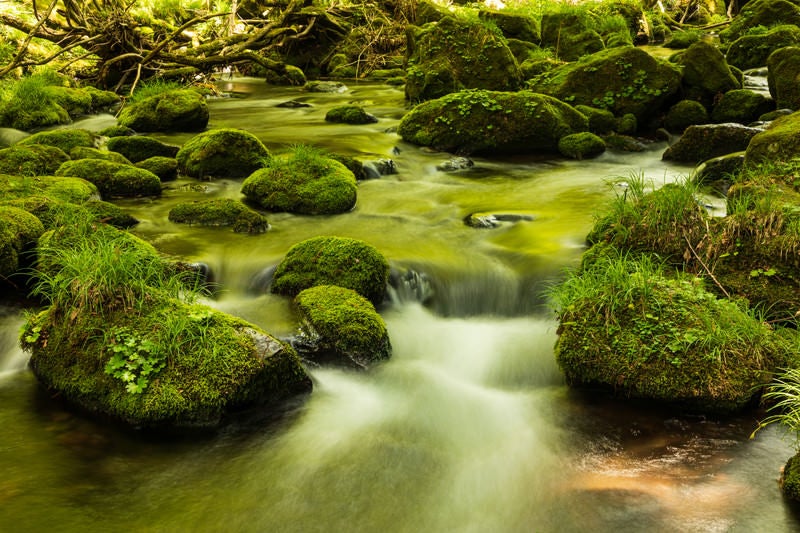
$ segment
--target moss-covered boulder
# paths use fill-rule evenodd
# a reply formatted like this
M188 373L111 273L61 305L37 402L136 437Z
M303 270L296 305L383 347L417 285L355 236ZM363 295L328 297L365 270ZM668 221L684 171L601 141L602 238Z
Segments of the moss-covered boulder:
M674 97L680 88L681 73L675 66L655 58L643 50L630 46L622 46L602 51L583 58L578 61L557 67L529 81L529 88L533 91L550 95L573 105L584 105L611 110L617 117L633 113L640 125L646 124L649 119L662 111L662 107Z
M25 252L32 249L40 235L46 231L41 221L29 212L18 207L3 205L0 208L0 281L4 281L15 273L20 267Z
M134 130L126 126L118 125L110 126L99 131L98 135L109 138L112 137L131 136L137 134Z
M303 86L308 82L304 73L299 67L291 65L285 65L282 71L272 70L266 70L265 75L265 80L268 84L286 86Z
M294 300L301 319L301 334L299 344L306 348L298 348L302 356L319 363L333 362L365 368L377 361L388 359L391 353L391 346L385 322L367 299L351 289L329 285L320 285L301 291Z
M271 407L295 395L310 391L311 383L292 348L251 324L190 300L198 294L187 287L185 280L168 273L174 270L150 247L105 225L82 225L46 234L39 246L41 260L49 271L36 289L51 305L28 321L21 337L22 347L31 353L30 368L44 387L86 413L122 422L136 429L179 430L187 428L216 428L236 412L258 406Z
M782 25L791 25L800 26L800 6L788 0L751 0L745 4L729 26L718 34L723 42L731 43L748 33L756 31L759 27L770 28Z
M541 43L541 37L538 23L535 19L523 14L485 9L479 10L479 18L490 21L496 25L507 39L515 39L521 41L537 44Z
M340 237L316 237L301 242L293 246L276 268L270 289L274 293L295 296L305 289L320 285L334 285L354 290L376 306L384 301L389 272L389 264L385 257L373 246L360 240Z
M233 199L217 199L211 200L179 203L170 210L168 217L170 221L192 225L219 226L232 226L235 232L256 234L265 232L269 227L266 217L250 209L241 202Z
M269 211L278 211L314 215L343 213L353 209L357 199L357 183L354 174L341 163L310 147L300 145L288 154L272 157L263 168L256 170L243 182L242 192L249 201Z
M146 136L135 135L131 136L118 136L108 139L106 146L109 151L120 153L132 163L137 163L152 157L164 157L175 158L180 148L180 147L166 143L152 137Z
M521 79L518 65L504 38L493 31L484 22L463 20L450 17L445 17L435 23L431 23L421 28L410 28L407 32L407 49L408 63L405 90L407 99L414 101L434 99L462 89L515 90L520 89Z
M606 145L603 139L593 133L587 132L581 132L562 137L558 143L558 148L559 152L566 157L579 160L599 156L605 151Z
M206 128L209 118L209 112L205 97L196 91L189 89L180 89L151 96L129 104L122 109L118 116L118 121L120 125L128 127L138 132L201 131Z
M709 115L707 109L699 102L695 100L682 100L669 108L664 118L664 126L669 132L676 133L681 133L690 126L705 124L709 122Z
M334 107L327 112L325 118L327 122L351 124L366 124L375 123L379 120L375 116L369 113L360 106L354 105L344 105Z
M30 145L39 144L57 147L68 155L75 148L80 146L85 147L95 147L99 142L99 138L96 134L84 129L60 129L56 130L45 131L36 133L18 142L17 145L25 146Z
M527 91L511 92L500 92L472 90L458 92L419 105L404 116L398 127L398 133L405 141L424 146L430 146L440 150L465 154L470 153L518 153L557 152L559 140L564 136L588 130L588 121L585 116L570 106L552 97Z
M178 163L176 159L171 157L154 156L138 162L134 166L147 170L158 176L162 182L175 180L178 176Z
M58 124L67 124L72 121L69 113L55 99L50 89L54 86L64 85L65 81L62 77L53 71L43 70L28 76L24 76L18 80L6 79L0 99L0 127L8 127L26 131Z
M50 86L45 89L57 104L66 110L69 115L73 118L88 114L92 111L92 98L90 94L83 89L61 86Z
M612 112L605 109L600 109L584 105L576 105L575 109L585 115L588 120L589 131L596 134L606 134L615 130L617 126L617 119Z
M785 497L796 502L800 502L800 452L789 459L783 468L780 476L779 483L781 490Z
M559 319L558 338L555 348L557 361L571 386L601 386L620 396L658 401L701 412L736 412L753 403L759 396L761 387L770 381L770 371L785 363L791 350L769 326L759 321L732 301L719 299L704 289L701 279L690 276L668 276L658 265L644 257L637 260L611 253L602 255L588 267L570 277L556 292Z
M740 82L734 75L719 48L706 41L699 41L677 55L671 59L683 70L682 85L685 98L697 100L709 107L718 95L734 89L742 88Z
M662 159L696 164L711 158L746 149L753 138L764 130L757 128L749 127L736 123L689 126L679 140L667 148L663 154Z
M243 130L228 128L221 128L207 131L192 138L183 145L176 155L179 171L184 174L201 179L222 178L238 178L248 176L258 169L264 167L271 154L256 136Z
M800 44L800 28L794 25L782 25L770 29L764 33L748 34L739 38L730 45L726 54L726 59L730 65L734 65L740 69L745 70L767 66L767 59L771 53L781 48Z
M780 49L771 54L767 60L768 71L767 78L770 94L773 98L778 109L785 109L800 110L800 65L800 47L794 46Z
M93 111L97 112L99 111L106 110L119 104L121 100L120 96L111 91L103 90L91 86L87 86L82 89L88 93L91 99L91 104Z
M605 45L601 36L595 29L596 25L586 11L567 11L559 12L555 11L543 14L541 21L541 47L553 49L557 58L566 61L574 61L586 55L590 55L604 49Z
M760 132L752 138L746 148L745 164L752 164L770 161L787 161L800 156L800 111L774 120L766 130Z
M74 160L81 159L101 159L123 164L131 164L131 162L123 155L117 152L89 147L80 146L72 149L69 155L70 158Z
M138 224L139 220L125 211L122 207L112 203L97 199L92 199L79 206L86 210L94 220L101 221L106 224L121 229L128 229ZM52 227L47 228L52 230Z
M156 175L148 171L133 166L100 159L83 159L68 161L62 164L56 172L56 176L67 176L83 178L96 186L103 198L124 197L157 196L161 195L161 181Z
M757 121L759 117L771 111L775 110L775 104L774 100L760 93L746 89L739 89L726 92L717 102L712 109L711 117L714 122L719 123L735 122L745 124Z
M22 176L52 175L62 163L71 158L60 149L54 146L34 144L30 145L16 145L8 148L0 149L0 174L8 174Z

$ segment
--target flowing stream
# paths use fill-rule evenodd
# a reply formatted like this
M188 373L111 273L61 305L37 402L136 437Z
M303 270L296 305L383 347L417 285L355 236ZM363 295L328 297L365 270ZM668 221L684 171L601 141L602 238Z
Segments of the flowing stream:
M258 79L238 79L219 83L238 97L211 100L211 127L240 127L258 135L273 152L302 142L366 160L393 159L398 173L360 183L358 203L353 213L316 218L273 213L270 232L257 236L237 235L228 228L183 227L166 221L171 205L191 199L239 197L240 181L197 182L185 179L170 183L162 198L119 202L142 221L135 230L168 254L209 264L221 289L210 305L245 318L278 336L293 334L297 323L287 299L265 293L263 278L293 244L315 235L342 235L366 240L382 251L396 270L416 272L424 285L400 286L380 311L386 320L394 350L391 360L366 372L313 368L314 392L267 419L237 421L216 435L164 441L132 435L72 413L40 391L15 340L25 311L7 302L0 311L0 531L275 532L439 532L800 531L797 509L783 500L776 484L780 468L793 453L793 441L772 427L749 439L760 412L725 419L691 416L567 389L553 358L556 323L546 305L545 289L578 261L594 216L615 193L614 179L642 173L657 185L684 177L691 169L662 162L663 142L638 153L607 153L589 162L531 157L476 159L472 170L448 174L435 168L451 156L404 144L392 130L406 110L402 90L382 85L354 85L344 94L309 94L295 88L270 88ZM381 120L375 125L353 126L324 123L325 112L333 105L359 103ZM489 230L466 226L463 218L474 213L523 215ZM99 129L113 122L113 117L95 117L80 125ZM291 99L312 105L288 110L274 106ZM163 135L161 139L180 144L191 135Z

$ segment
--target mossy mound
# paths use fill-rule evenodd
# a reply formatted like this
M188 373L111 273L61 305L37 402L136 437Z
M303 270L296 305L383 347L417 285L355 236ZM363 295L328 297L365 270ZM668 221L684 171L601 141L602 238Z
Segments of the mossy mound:
M96 186L84 179L70 177L38 176L30 177L0 174L0 190L3 200L22 198L35 195L51 197L55 199L76 204L80 204L99 196Z
M768 72L767 77L770 94L773 98L778 109L789 109L796 110L800 109L800 84L798 80L800 76L800 47L795 46L780 49L771 54L767 60Z
M219 226L232 226L235 232L244 233L264 233L269 227L266 217L250 209L242 203L233 199L217 199L202 201L180 203L171 209L168 216L169 220L173 222L194 225Z
M719 123L738 122L736 123L747 124L758 120L760 116L771 111L775 110L775 102L770 98L762 94L746 89L738 89L726 92L717 102L712 109L711 117L714 122Z
M692 126L688 127L678 141L667 148L663 154L662 159L696 164L711 158L746 149L750 142L763 131L758 128L752 128L736 123L728 123L724 124L712 124Z
M534 18L521 14L498 11L485 9L481 9L478 14L481 19L490 21L496 25L507 39L515 39L521 41L537 44L541 43L541 37L538 23Z
M779 481L779 485L784 496L791 500L800 502L800 452L789 459L783 468Z
M89 414L120 421L136 429L179 430L185 428L216 428L232 413L259 405L273 405L312 387L293 349L248 322L195 303L190 297L196 295L150 247L139 245L119 231L104 225L82 225L51 233L39 246L41 261L47 265L47 274L34 289L50 303L48 309L30 318L21 337L22 347L31 353L30 366L39 381L50 391Z
M308 82L304 72L298 67L291 65L285 65L283 72L278 72L274 70L266 70L265 75L265 80L268 84L286 86L303 86Z
M709 114L705 107L699 102L695 100L681 100L670 108L664 118L664 125L667 130L674 133L681 133L690 126L705 124L709 122Z
M88 147L79 146L72 149L69 155L70 158L74 160L81 159L100 159L123 164L131 164L131 162L123 155L117 152Z
M771 161L777 162L782 161L787 161L800 156L800 112L796 112L790 115L778 118L771 123L767 130L760 132L752 138L746 148L745 165Z
M683 73L682 82L684 98L697 100L709 107L718 94L741 88L741 84L732 72L721 51L714 45L705 41L698 41L687 49L673 56L672 60L681 68Z
M137 134L134 130L126 126L115 125L103 129L98 132L98 135L109 138L112 137L131 136Z
M321 152L306 146L298 146L290 154L272 157L263 168L256 170L243 182L242 192L248 200L267 210L315 215L344 213L351 210L355 205L357 198L357 183L354 174L338 161L326 156Z
M572 107L552 97L527 91L501 92L470 90L451 94L419 105L404 116L398 127L398 133L405 141L424 146L430 146L440 150L465 154L472 153L520 153L557 152L559 140L564 136L588 130L588 119Z
M585 115L588 120L589 131L596 134L606 134L615 130L617 126L617 120L613 113L605 109L600 109L583 105L576 105L575 109Z
M731 301L718 299L704 289L700 279L689 276L668 277L658 265L645 257L637 259L611 254L601 256L590 266L571 277L555 291L560 323L555 351L557 361L571 386L602 386L621 396L659 401L701 412L736 412L751 404L760 395L760 388L770 380L770 372L785 361L790 350L772 330Z
M5 280L14 274L21 266L20 261L25 252L31 249L45 229L41 221L36 217L27 211L17 207L2 204L0 208L0 280Z
M592 133L588 132L582 132L565 136L560 139L558 145L558 149L561 154L567 157L578 160L595 157L601 155L606 149L606 145L603 139Z
M108 109L120 103L121 100L119 95L111 91L103 90L91 86L83 87L83 90L88 93L91 99L91 104L92 108L95 112Z
M327 122L351 124L364 124L375 123L379 120L375 116L365 111L362 107L355 105L342 105L330 109L326 114L325 119Z
M75 148L80 146L85 147L95 147L99 140L97 135L85 129L61 129L57 130L45 131L36 133L18 142L17 145L25 146L37 144L59 147L67 155Z
M565 61L575 61L584 56L603 50L605 45L601 36L594 28L595 25L591 19L583 13L566 11L562 12L550 12L542 15L541 24L541 47L554 49L558 58Z
M702 36L701 32L697 31L690 31L678 30L671 33L667 41L662 45L666 48L675 49L686 49L701 40Z
M367 299L351 289L328 285L320 285L302 291L296 296L295 302L301 317L301 334L305 345L313 347L308 351L302 351L302 355L320 363L331 360L361 367L366 367L377 361L388 359L391 353L391 346L385 322Z
M640 124L645 124L649 119L662 111L662 107L673 98L680 88L681 74L677 68L664 61L655 58L643 50L630 46L625 46L608 49L585 57L576 62L559 66L529 81L528 88L533 91L550 95L574 105L585 105L610 110L616 117L632 113Z
M751 0L745 4L729 26L729 27L719 32L720 39L724 42L730 43L760 27L769 28L781 25L791 25L800 26L800 6L788 0Z
M771 53L781 48L800 45L800 28L793 25L782 25L770 29L764 33L742 36L732 43L728 49L726 56L728 63L744 70L762 67L767 65L767 59Z
M207 131L196 136L184 144L175 156L178 162L179 171L186 175L202 179L209 179L213 177L224 178L238 178L248 176L258 169L263 167L270 156L269 152L259 139L252 134L243 130L224 128Z
M175 158L180 148L180 147L164 143L152 137L146 136L132 135L134 136L119 136L108 139L106 146L109 151L117 152L121 154L132 163L137 163L152 157L164 157Z
M208 107L204 96L196 91L188 89L181 89L158 94L129 104L118 114L118 121L119 125L128 127L138 132L201 131L206 128L209 118Z
M430 100L462 89L480 89L510 91L519 89L522 81L518 65L503 36L483 22L474 20L463 20L448 16L435 23L428 24L422 28L410 28L407 32L407 50L408 64L405 89L406 98L412 101Z
M71 87L59 86L49 86L44 89L51 97L53 101L66 110L70 117L76 117L90 113L92 110L92 97L86 90Z
M154 156L138 162L134 166L147 170L158 176L162 182L175 180L178 176L178 163L176 159L172 157Z
M120 206L112 203L100 200L92 199L80 205L90 213L90 218L120 229L128 229L138 224L139 220L123 210ZM49 226L48 229L53 229Z
M0 149L0 174L6 174L23 176L52 175L62 163L70 159L68 155L55 146L32 144L33 145L16 145L8 148Z
M334 285L354 290L376 306L383 302L389 273L389 264L385 257L374 247L360 240L340 237L316 237L298 243L291 248L276 269L270 290L274 293L295 296L305 289L320 285Z
M66 176L82 178L94 184L104 198L119 197L159 196L161 192L161 181L156 175L148 171L133 166L100 159L83 159L68 161L62 164L56 172L56 176Z

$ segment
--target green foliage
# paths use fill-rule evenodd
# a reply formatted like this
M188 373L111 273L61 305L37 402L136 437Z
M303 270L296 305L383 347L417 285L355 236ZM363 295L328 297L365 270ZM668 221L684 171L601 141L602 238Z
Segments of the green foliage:
M62 86L65 79L52 70L42 69L30 75L17 80L13 79L0 80L0 126L11 127L27 131L37 127L68 123L70 119L68 112L56 102L56 96L48 89L53 86Z
M755 436L757 432L769 425L777 423L790 433L795 438L795 447L800 451L800 368L789 368L783 370L772 382L762 397L762 401L768 405L770 414L762 420L752 434L751 439Z
M128 103L134 103L141 102L145 99L186 88L184 84L174 81L157 78L153 78L144 82L136 87L132 94L128 98Z
M139 338L132 334L125 327L114 327L108 333L105 343L112 355L106 364L104 372L124 382L127 393L140 394L145 390L153 376L163 369L166 364L166 356L158 351L158 346L151 340L144 338Z

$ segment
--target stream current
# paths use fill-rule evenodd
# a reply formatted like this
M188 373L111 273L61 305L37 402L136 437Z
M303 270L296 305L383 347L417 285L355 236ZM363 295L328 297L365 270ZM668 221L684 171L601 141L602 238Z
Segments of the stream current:
M167 184L162 198L118 202L142 221L134 230L166 253L209 264L221 289L210 305L252 321L278 337L293 334L297 323L287 299L265 293L262 279L294 243L319 234L361 238L380 249L396 270L411 269L428 281L423 305L413 287L392 291L392 299L381 308L394 347L392 359L365 372L313 367L314 392L268 420L235 422L215 436L157 442L85 419L48 398L38 387L16 342L24 311L8 301L0 309L0 531L31 532L449 532L800 531L798 510L783 500L776 483L781 467L793 453L793 442L773 426L748 439L761 413L721 419L695 416L568 390L553 358L556 323L542 293L579 259L593 217L617 191L614 180L641 173L658 185L687 176L689 168L662 162L663 142L637 153L608 153L587 162L535 157L475 158L472 170L446 174L435 167L451 157L403 143L392 130L406 111L402 89L376 84L353 85L343 94L313 94L243 78L219 83L238 97L210 100L211 127L240 127L257 135L273 152L302 142L365 160L393 159L398 173L359 183L358 204L352 213L320 217L270 214L271 230L259 236L236 235L228 228L189 227L169 223L166 214L177 201L240 196L240 180L197 181L185 179ZM379 118L378 124L355 126L325 123L326 110L344 103L357 103ZM523 215L522 219L485 230L466 226L463 218L474 213ZM111 116L97 116L75 125L98 130L115 122ZM161 135L160 139L180 145L192 135ZM282 109L275 105L292 99L312 107Z

